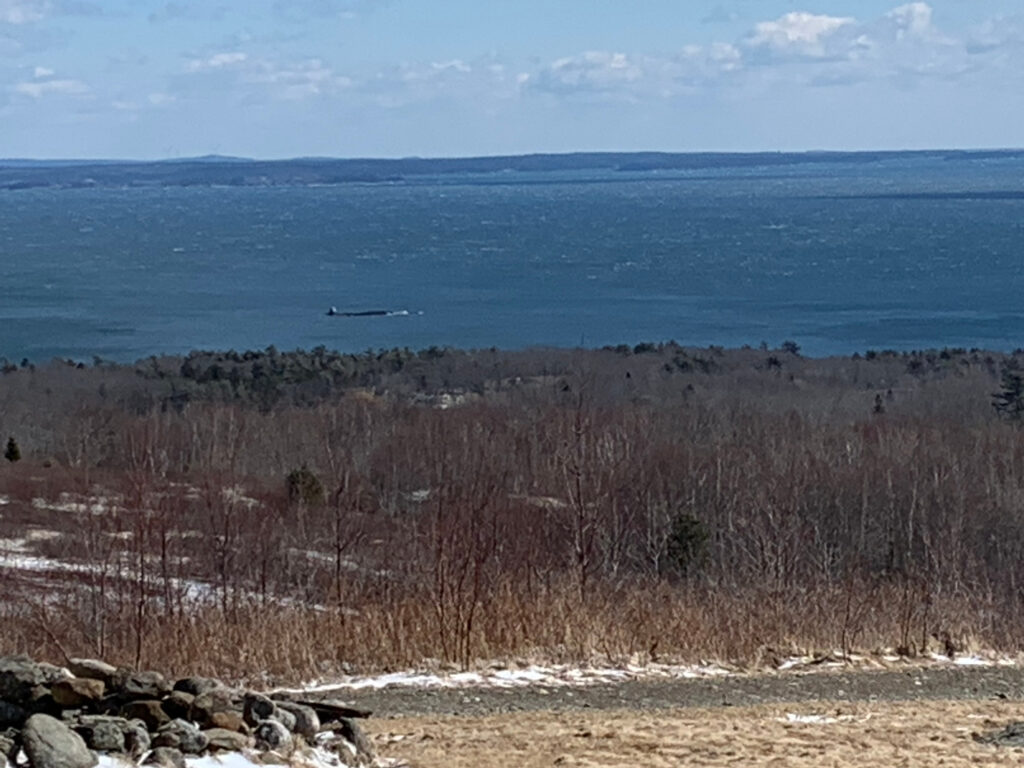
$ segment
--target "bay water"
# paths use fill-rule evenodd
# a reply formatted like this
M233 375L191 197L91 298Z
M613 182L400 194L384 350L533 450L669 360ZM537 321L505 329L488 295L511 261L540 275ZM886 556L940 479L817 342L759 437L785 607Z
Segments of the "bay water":
M972 347L1006 350L1024 346L1024 158L1013 155L962 157L954 161L906 155L863 164L821 163L698 171L513 173L420 177L393 183L319 186L0 190L0 355L14 361L60 358L127 360L194 349L330 348L353 352L372 348L586 346L666 340L698 346L797 342L808 355L848 354L869 349ZM387 311L385 315L327 316L330 306L342 312Z

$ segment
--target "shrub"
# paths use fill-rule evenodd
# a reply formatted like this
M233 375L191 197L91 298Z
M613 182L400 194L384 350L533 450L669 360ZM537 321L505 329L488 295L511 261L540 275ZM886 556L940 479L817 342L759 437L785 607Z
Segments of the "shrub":
M290 502L310 506L315 506L321 504L325 501L325 490L318 476L304 464L299 468L294 470L287 475L286 480L287 491Z
M666 558L669 569L685 577L693 574L704 559L710 535L705 524L688 513L681 513L673 519L666 542Z
M20 449L14 437L10 437L7 444L4 456L9 462L13 463L19 461L21 458L21 454Z

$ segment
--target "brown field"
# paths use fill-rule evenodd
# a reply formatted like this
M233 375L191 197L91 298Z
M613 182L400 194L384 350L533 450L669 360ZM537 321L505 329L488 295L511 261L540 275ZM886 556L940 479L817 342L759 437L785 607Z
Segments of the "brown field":
M661 768L671 766L729 766L752 765L824 768L834 766L973 766L1020 765L1024 752L975 743L971 733L995 730L1022 716L1024 705L1014 702L928 702L822 704L654 711L566 712L538 712L479 717L436 716L370 720L368 724L381 753L413 768L542 768L562 766ZM790 722L789 715L830 717L836 722Z

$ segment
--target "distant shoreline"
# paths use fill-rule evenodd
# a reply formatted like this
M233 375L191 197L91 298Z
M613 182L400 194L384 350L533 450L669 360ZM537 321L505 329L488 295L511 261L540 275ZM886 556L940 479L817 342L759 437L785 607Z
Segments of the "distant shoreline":
M936 358L944 360L968 356L976 358L987 356L999 359L1024 354L1024 347L1012 349L969 348L955 345L912 349L870 348L846 354L804 354L796 341L787 340L777 344L758 343L735 346L687 343L669 340L665 341L580 346L560 345L528 345L520 347L467 347L440 345L418 348L395 346L352 352L320 346L308 348L279 349L273 344L261 349L252 348L243 350L216 348L195 349L188 352L158 352L131 360L115 360L92 354L90 359L56 356L45 360L25 358L11 359L0 348L0 374L30 367L55 365L85 368L129 369L159 361L162 365L172 361L183 362L192 359L243 362L277 357L288 358L336 358L356 361L379 359L395 355L431 359L447 357L470 358L482 355L516 357L550 354L560 357L576 354L591 355L609 353L624 357L680 352L718 356L751 355L785 356L807 362L890 359L901 360Z
M815 164L865 165L897 160L922 160L960 162L1024 157L1024 149L997 150L950 150L767 152L734 153L716 152L682 153L654 152L609 152L515 155L457 158L344 159L332 158L300 158L284 160L261 160L216 156L158 161L0 159L0 190L149 187L227 186L232 187L295 186L326 186L357 183L397 183L417 177L469 174L587 172L632 173L671 171L679 172L791 167Z

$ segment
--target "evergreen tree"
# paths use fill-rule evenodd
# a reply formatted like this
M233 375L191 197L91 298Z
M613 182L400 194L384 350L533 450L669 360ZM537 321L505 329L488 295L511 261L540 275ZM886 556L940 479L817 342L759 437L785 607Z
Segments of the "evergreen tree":
M319 478L307 465L303 464L300 468L289 473L286 478L286 484L289 500L293 503L302 504L308 506L315 506L325 502L325 490Z
M19 446L13 436L9 438L4 455L7 460L12 463L19 461L21 458L21 454Z
M993 406L1000 414L1009 420L1017 422L1024 421L1024 373L1018 370L1007 367L1003 370L1001 384L1002 390L993 394Z

